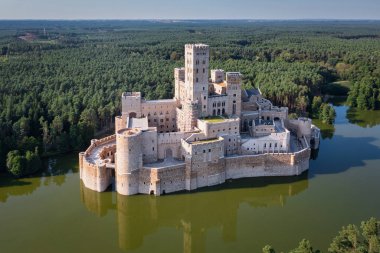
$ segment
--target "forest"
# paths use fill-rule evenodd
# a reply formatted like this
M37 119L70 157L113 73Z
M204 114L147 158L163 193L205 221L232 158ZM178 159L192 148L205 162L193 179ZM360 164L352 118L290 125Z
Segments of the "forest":
M55 154L85 149L92 138L111 131L114 117L120 114L120 96L123 91L141 91L146 99L169 98L173 96L173 68L183 66L184 44L200 42L209 44L211 48L210 68L221 68L227 71L239 71L244 75L243 84L246 88L259 87L265 96L277 105L288 106L293 115L317 117L328 123L333 123L335 112L325 100L326 96L337 95L348 96L347 100L351 107L356 107L362 110L380 109L380 22L376 21L225 21L214 21L183 21L179 22L161 21L0 21L0 171L7 169L17 177L35 172L41 163L40 158Z

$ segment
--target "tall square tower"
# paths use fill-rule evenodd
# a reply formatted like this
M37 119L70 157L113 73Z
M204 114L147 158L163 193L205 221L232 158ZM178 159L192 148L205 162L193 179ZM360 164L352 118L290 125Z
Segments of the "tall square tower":
M185 47L185 84L188 90L188 99L192 101L197 101L202 104L202 108L207 105L207 101L209 78L209 46L204 44L186 44Z

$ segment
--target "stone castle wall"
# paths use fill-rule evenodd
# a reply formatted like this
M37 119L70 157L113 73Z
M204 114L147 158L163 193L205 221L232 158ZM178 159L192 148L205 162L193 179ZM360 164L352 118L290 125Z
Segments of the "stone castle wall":
M90 154L98 147L103 146L106 153L113 152L117 149L114 143L116 136L112 135L98 140L93 140L89 147L86 151L79 154L79 163L80 177L86 187L99 192L105 191L112 182L112 173L107 167L106 163L102 162L99 164L93 164L90 160ZM99 154L102 155L102 153Z
M278 176L285 176L298 175L307 170L309 165L310 149L307 148L296 153L265 154L255 155L250 155L231 157L226 157L226 178L236 179L246 177Z

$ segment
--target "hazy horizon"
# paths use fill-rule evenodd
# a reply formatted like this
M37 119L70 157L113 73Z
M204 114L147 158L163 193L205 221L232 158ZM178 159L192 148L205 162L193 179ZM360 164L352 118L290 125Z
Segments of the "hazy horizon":
M305 0L254 0L250 1L242 0L229 1L225 0L195 0L189 1L167 0L146 0L142 1L130 0L113 0L108 2L100 0L68 0L64 1L56 0L0 0L0 20L380 20L380 0L348 0L344 1L338 0L321 0L317 1Z

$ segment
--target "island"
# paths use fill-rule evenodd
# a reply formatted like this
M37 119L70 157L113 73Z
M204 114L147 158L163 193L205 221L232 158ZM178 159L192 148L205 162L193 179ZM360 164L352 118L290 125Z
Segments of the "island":
M174 69L175 89L174 99L145 100L140 92L124 92L121 97L122 103L122 115L115 118L115 134L101 139L94 139L85 152L79 153L80 177L85 187L95 191L102 192L114 185L117 192L122 195L147 194L160 195L180 191L190 191L200 188L224 183L226 180L246 177L283 176L299 175L308 169L311 149L319 149L320 131L309 118L289 119L288 108L275 106L261 95L260 89L242 89L242 75L238 72L226 72L221 69L209 70L210 49L206 44L186 44L185 49L185 67Z

